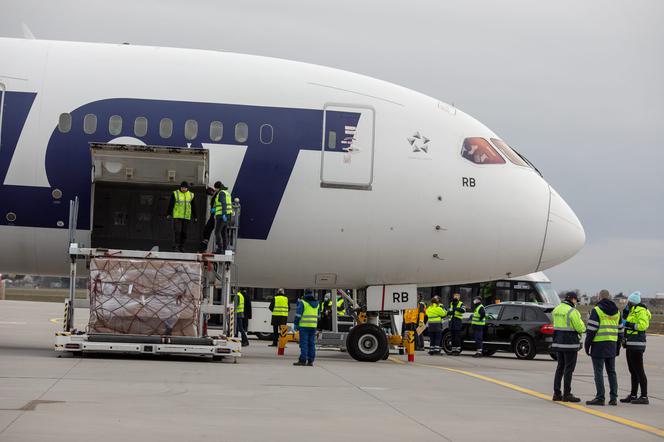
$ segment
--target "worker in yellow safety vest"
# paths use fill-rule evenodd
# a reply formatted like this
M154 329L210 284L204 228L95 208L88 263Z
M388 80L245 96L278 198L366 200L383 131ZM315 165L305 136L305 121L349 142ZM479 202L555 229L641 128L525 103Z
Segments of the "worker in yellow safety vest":
M214 202L215 228L215 253L222 254L229 248L228 229L231 224L234 213L233 208L231 195L226 186L221 183L221 187L217 193Z
M465 309L463 302L461 301L459 293L454 293L448 311L449 316L450 314L449 329L451 334L452 346L452 355L459 356L462 350L461 336L462 330L462 320Z
M186 181L182 181L179 188L172 192L166 214L167 219L172 219L173 225L173 249L177 252L184 252L184 245L186 241L189 224L192 219L197 222L195 203L195 197L193 193L189 191L189 185Z
M430 342L429 349L429 355L441 354L442 336L442 320L447 314L445 310L440 305L440 296L434 296L431 301L431 305L426 310L426 314L428 321L428 329Z
M617 405L618 384L615 368L615 359L621 349L619 343L622 339L621 315L618 308L612 300L608 290L601 290L598 296L599 302L591 311L587 324L587 331L584 345L586 353L592 358L596 388L596 394L594 399L586 401L586 405L601 406L605 405L605 391L603 373L605 366L608 377L610 388L610 396L609 405Z
M300 355L298 361L292 364L298 366L312 366L315 359L315 345L318 321L318 313L319 315L318 303L312 290L308 289L305 291L303 299L299 300L297 307L294 324L295 328L299 333Z
M571 291L565 294L565 298L552 312L554 334L551 350L556 352L557 366L554 376L554 390L553 401L580 402L579 398L573 395L571 391L571 383L577 360L577 354L581 347L580 342L580 336L585 332L586 328L576 307L578 296L576 292ZM564 390L561 392L561 385L564 379Z
M269 346L278 346L279 330L281 325L287 325L289 310L289 301L285 294L284 288L279 288L273 300L270 302L269 309L272 313L271 320L271 324L273 327L273 342Z
M641 296L640 292L634 292L628 296L628 304L623 313L625 333L624 346L626 349L626 355L628 367L631 377L631 393L620 401L624 403L639 404L649 404L649 400L647 390L647 378L645 372L643 359L646 348L646 332L649 327L652 314L648 309L641 301ZM639 385L641 389L641 395L637 397Z
M243 347L249 345L249 343L243 320L245 316L245 298L243 293L239 289L235 295L234 302L236 317L236 335L239 333L241 337L242 345Z

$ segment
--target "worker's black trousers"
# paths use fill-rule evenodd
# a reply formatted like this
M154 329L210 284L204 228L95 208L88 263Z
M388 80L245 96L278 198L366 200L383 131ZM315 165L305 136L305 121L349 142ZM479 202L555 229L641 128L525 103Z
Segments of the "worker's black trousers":
M554 378L554 395L561 395L561 382L564 378L564 395L568 395L571 394L571 385L573 373L574 372L577 360L577 351L559 351L557 354L557 366Z
M184 245L187 239L187 231L189 224L189 220L183 219L177 219L173 218L173 238L174 247L175 251L184 252Z
M207 244L209 240L211 235L215 228L215 219L214 215L211 215L208 219L204 228L202 240L204 244Z
M639 385L641 389L641 396L646 397L648 396L647 389L647 379L644 368L643 359L644 351L639 351L627 349L626 352L627 365L631 375L631 396L637 396Z
M228 241L228 222L224 222L222 216L215 216L215 243L217 249L223 253L227 248L229 244Z

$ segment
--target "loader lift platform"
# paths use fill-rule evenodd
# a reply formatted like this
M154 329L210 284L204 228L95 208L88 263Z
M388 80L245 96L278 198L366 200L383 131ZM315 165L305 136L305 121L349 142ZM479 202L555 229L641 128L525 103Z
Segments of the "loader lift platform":
M70 284L69 297L65 301L63 329L55 335L55 351L81 354L85 352L209 356L216 360L228 357L236 361L241 355L241 341L234 337L235 325L235 314L231 296L231 283L235 266L240 207L237 198L233 204L236 214L229 230L229 239L232 250L226 250L223 254L159 251L159 244L163 245L163 229L153 229L154 237L133 237L129 235L118 235L114 244L115 231L100 244L95 239L95 191L98 187L118 184L152 192L155 187L165 189L182 179L204 188L208 179L208 154L206 149L198 149L91 143L92 175L92 247L83 247L77 240L78 198L70 202L68 255L70 263ZM133 284L124 276L136 274L136 269L150 269L149 275L155 279L165 277L160 265L168 268L171 279L157 288L152 287L152 278L142 278L143 284ZM77 272L85 268L89 276L95 273L95 287L91 277L88 300L75 299ZM76 330L74 321L75 307L88 307L92 313L86 330ZM104 314L119 312L123 315L115 325L108 325L111 321L93 321L95 308ZM211 314L222 315L222 328L208 331L207 320ZM105 279L110 273L109 269L125 268L133 266L134 273L122 271L121 277ZM180 321L183 303L187 308L186 327L174 329ZM98 298L115 301L113 310L99 305ZM177 278L183 273L180 269L188 269L184 274L194 276L184 280ZM146 312L154 313L156 325L146 316ZM152 239L158 246L146 251ZM221 294L215 305L215 291ZM103 217L102 224L108 225L108 217ZM117 164L123 164L119 170L112 169ZM125 216L116 218L124 222ZM155 198L145 198L149 203Z

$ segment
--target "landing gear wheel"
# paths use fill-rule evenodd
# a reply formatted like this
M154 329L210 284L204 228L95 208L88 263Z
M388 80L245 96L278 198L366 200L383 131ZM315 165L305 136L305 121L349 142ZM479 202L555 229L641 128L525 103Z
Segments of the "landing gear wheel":
M451 332L448 331L443 334L442 341L442 348L445 353L449 355L452 354L452 336Z
M273 340L273 333L257 332L255 334L258 339L264 341Z
M385 353L382 358L382 360L386 360L390 357L389 346L388 349Z
M372 324L359 324L351 329L347 337L346 346L349 354L355 359L362 362L375 362L380 360L386 356L389 352L387 337L381 328Z
M518 359L527 359L529 360L534 358L536 354L536 348L533 339L528 336L520 336L515 340L514 345L514 353Z

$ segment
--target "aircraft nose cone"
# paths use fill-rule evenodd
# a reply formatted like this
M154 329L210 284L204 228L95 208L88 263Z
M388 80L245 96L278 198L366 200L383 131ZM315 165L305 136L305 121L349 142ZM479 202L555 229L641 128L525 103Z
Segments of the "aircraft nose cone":
M538 271L552 267L567 260L576 254L584 246L586 237L584 229L576 215L568 205L553 188L550 188L551 196L548 221L545 239Z

